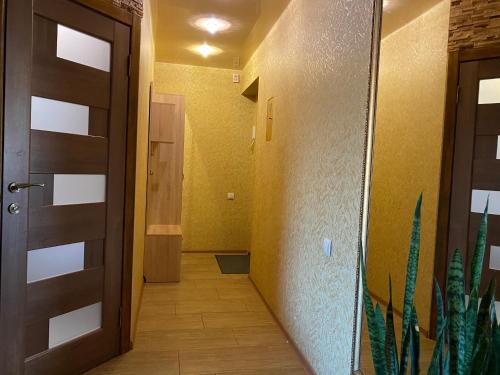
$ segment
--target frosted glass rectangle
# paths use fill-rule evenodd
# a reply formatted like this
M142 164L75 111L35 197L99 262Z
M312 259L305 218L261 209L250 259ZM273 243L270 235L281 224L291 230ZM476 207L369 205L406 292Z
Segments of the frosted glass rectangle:
M29 251L27 258L27 282L29 283L67 274L84 270L84 263L85 243L82 242L65 245Z
M496 215L500 215L500 191L473 190L472 193L471 208L471 212L476 213L483 213L486 206L487 200L489 196L489 214Z
M479 92L479 97L478 104L491 104L500 103L500 77L495 79L488 79L480 81Z
M31 129L81 135L89 135L89 107L81 105L44 98L33 96L31 102Z
M49 349L53 348L97 330L101 328L102 320L102 303L99 303L92 305L49 319Z
M500 246L491 246L490 253L490 257L489 268L493 270L497 270L500 271Z
M111 57L111 45L107 42L89 35L58 24L57 35L57 57L77 63L108 72L110 71Z
M106 175L56 175L54 177L53 205L63 205L84 204L105 202L106 192Z
M500 160L500 136L498 136L497 145L497 152L496 159L499 160Z

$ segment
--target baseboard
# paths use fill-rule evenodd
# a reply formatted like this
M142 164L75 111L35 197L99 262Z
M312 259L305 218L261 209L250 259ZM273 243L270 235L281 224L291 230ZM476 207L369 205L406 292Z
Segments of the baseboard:
M265 299L253 280L249 275L249 279L258 294L263 301L267 308L270 314L271 314L286 337L289 343L298 356L304 368L309 375L317 375L315 371L310 364L306 358L293 339L284 327L283 325L271 308Z

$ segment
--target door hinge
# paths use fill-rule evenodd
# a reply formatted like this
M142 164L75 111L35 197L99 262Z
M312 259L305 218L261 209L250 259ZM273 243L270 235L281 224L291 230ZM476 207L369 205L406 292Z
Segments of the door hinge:
M132 55L128 55L128 77L131 77L132 73Z
M456 104L458 104L460 99L460 88L461 90L460 86L457 86L456 99Z
M119 309L119 327L122 328L122 314L123 310L121 306Z

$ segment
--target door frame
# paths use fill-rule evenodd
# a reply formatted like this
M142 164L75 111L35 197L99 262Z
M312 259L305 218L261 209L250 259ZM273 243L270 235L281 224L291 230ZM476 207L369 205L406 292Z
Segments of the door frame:
M125 183L125 194L123 244L122 283L120 317L120 354L130 351L132 347L131 338L132 265L133 257L136 168L138 105L139 72L141 29L141 17L131 13L114 5L109 0L70 0L104 15L130 27L129 87L128 94L127 127ZM0 184L3 184L3 160L4 100L4 82L6 22L6 6L7 0L0 0ZM3 228L0 214L0 235ZM0 199L3 199L1 188L0 190Z
M460 63L496 58L500 58L500 46L495 47L487 47L474 49L470 48L466 49L462 49L448 53L448 71L446 95L445 113L442 154L441 161L441 171L438 210L438 212L435 255L434 274L439 284L443 291L446 283L449 254L448 252L450 215L455 141L455 131L456 127L459 91L459 85ZM429 333L431 338L435 339L437 335L436 329L437 315L437 305L434 297L435 286L433 286L430 329Z

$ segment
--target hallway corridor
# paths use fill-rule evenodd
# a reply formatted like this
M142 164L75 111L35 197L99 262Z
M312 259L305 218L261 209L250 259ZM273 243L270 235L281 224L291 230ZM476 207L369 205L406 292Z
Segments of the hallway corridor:
M299 359L246 275L222 275L213 254L183 254L182 263L182 281L178 284L145 284L136 338L133 351L111 361L86 374L88 375L199 375L203 374L246 375L306 375Z

